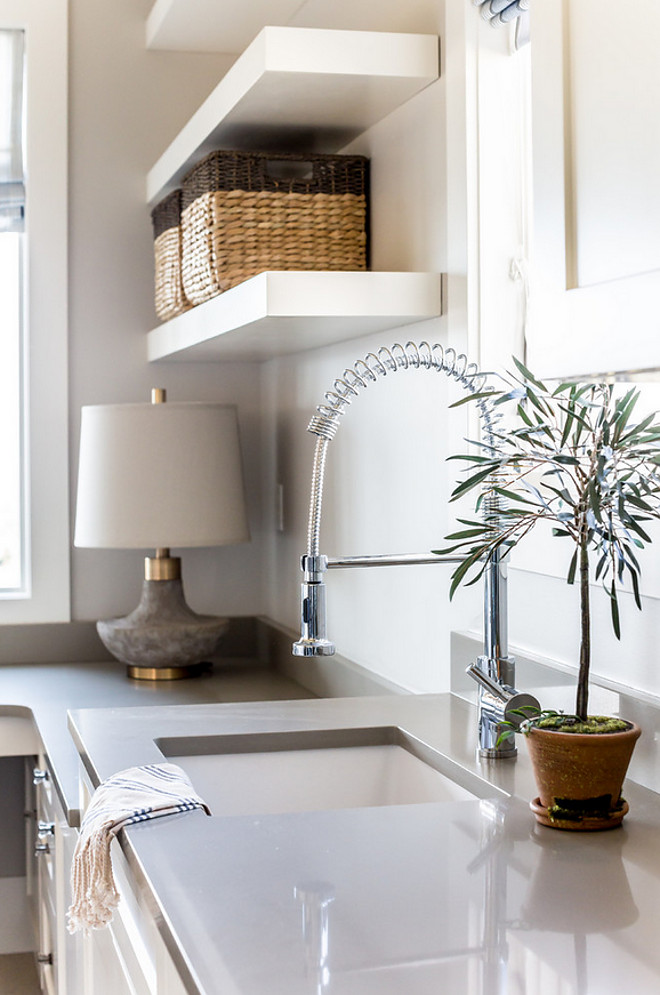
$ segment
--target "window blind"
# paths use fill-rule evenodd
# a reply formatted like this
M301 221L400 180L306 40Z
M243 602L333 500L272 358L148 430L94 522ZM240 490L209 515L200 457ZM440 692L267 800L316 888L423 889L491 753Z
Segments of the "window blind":
M524 14L529 8L530 0L472 0L474 6L480 7L481 16L486 20L490 20L493 26L497 26L508 23Z
M25 184L24 118L25 34L24 30L2 29L0 33L0 231L21 232L24 228Z

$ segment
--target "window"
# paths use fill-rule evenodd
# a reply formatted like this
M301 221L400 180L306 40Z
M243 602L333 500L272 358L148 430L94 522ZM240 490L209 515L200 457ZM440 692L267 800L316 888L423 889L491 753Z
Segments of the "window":
M27 580L25 532L24 528L25 512L23 422L21 306L22 268L21 264L22 242L20 233L0 230L0 464L2 475L2 487L0 491L0 592L3 597L25 593Z
M70 618L69 561L67 342L67 0L0 0L0 623L30 623L64 621Z
M22 376L22 290L23 286L24 176L23 138L24 130L24 65L25 31L0 29L0 462L2 485L0 492L0 591L4 597L25 594L27 586L25 519L25 476L23 434L24 430Z

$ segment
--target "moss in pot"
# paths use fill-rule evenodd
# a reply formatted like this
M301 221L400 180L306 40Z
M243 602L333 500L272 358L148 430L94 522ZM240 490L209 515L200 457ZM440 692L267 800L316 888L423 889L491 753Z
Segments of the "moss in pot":
M476 492L475 514L496 494L500 507L497 516L458 520L463 528L445 537L452 545L437 552L460 552L464 558L452 575L451 596L461 584L476 583L494 554L503 558L542 521L551 522L553 535L574 543L566 580L578 586L580 602L580 652L574 716L550 711L526 717L523 725L540 795L530 804L539 822L559 829L594 830L617 827L628 809L620 790L640 728L622 718L588 715L591 650L590 568L595 563L595 579L601 582L609 600L614 633L620 638L618 589L626 577L630 580L635 603L641 609L637 552L651 541L645 523L660 518L660 422L654 414L633 422L640 391L633 388L618 397L612 385L561 383L551 390L515 358L516 371L505 378L506 389L468 396L455 405L488 400L503 416L495 433L497 452L478 442L472 452L449 458L468 461L467 474L451 494L454 501Z

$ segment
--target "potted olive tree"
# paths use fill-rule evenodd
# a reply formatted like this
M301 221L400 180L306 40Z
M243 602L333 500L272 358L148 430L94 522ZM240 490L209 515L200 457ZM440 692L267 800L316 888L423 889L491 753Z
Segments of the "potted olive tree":
M451 596L461 583L475 583L494 554L504 557L542 521L551 522L553 534L574 544L566 580L578 586L580 602L580 643L575 714L544 712L528 717L523 724L540 794L531 804L539 822L562 829L604 829L620 824L628 806L619 793L640 728L625 719L590 715L588 709L591 639L590 580L601 581L609 600L614 633L620 638L619 588L628 578L637 607L641 609L637 552L651 541L645 523L660 516L660 421L652 414L635 423L633 419L640 391L616 392L612 385L564 383L550 389L514 358L516 372L508 376L504 391L469 396L457 404L487 399L504 414L495 438L496 450L480 443L468 454L451 458L468 461L467 475L453 491L452 501L477 492L475 512L479 512L486 499L498 495L499 514L458 520L462 528L445 538L453 544L442 552L461 552L464 558L452 575Z

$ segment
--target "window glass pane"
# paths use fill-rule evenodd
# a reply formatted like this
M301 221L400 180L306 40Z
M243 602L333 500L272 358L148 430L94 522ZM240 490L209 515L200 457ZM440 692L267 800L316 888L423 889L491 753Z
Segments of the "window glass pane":
M23 396L22 383L22 272L21 261L24 212L24 109L23 104L25 39L23 30L0 30L0 597L21 594L25 588L25 570L24 477L22 415Z
M67 393L67 86L67 36L68 0L0 0L0 626L70 621Z
M1 231L0 236L0 595L20 591L24 586L23 526L22 441L21 411L22 406L21 319L21 234Z

